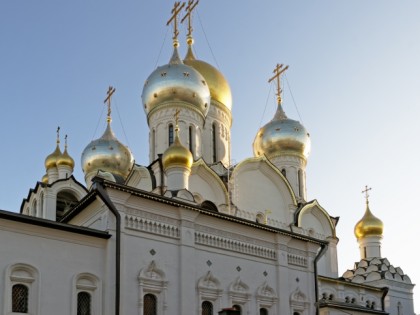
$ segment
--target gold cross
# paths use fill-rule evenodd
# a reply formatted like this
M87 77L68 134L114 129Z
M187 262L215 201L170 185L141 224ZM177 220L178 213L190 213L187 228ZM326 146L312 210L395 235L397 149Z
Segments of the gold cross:
M65 149L67 149L67 137L68 137L66 133L65 138Z
M178 123L180 111L180 109L176 109L175 112L174 116L175 120L176 127L178 127Z
M275 75L271 77L268 81L268 83L271 83L275 78L277 82L277 94L276 92L278 104L281 104L281 91L282 93L281 86L281 77L280 79L281 74L287 70L289 66L285 66L283 69L283 64L277 64L276 67L273 72Z
M108 108L107 119L108 122L111 122L111 98L115 91L115 90L116 89L111 86L110 85L107 92L107 96L105 100L104 99L104 103L107 103Z
M192 44L192 30L193 32L192 23L192 12L199 2L199 0L196 0L194 3L194 0L189 0L188 3L187 7L185 9L187 12L183 18L182 17L181 23L183 23L188 16L188 30L187 37L189 41L189 42L187 43Z
M168 20L166 25L168 26L173 20L174 22L174 31L173 42L175 47L178 47L178 38L177 38L179 33L178 28L178 23L177 19L178 15L182 9L185 5L185 2L182 3L182 5L179 1L174 3L174 6L171 12L172 14L171 18Z
M58 145L60 142L60 136L59 135L60 129L59 125L57 128L56 134L57 132L57 140L56 141Z
M369 199L369 195L368 192L373 188L368 188L368 187L366 184L364 191L363 189L362 193L365 194L366 203L367 203L369 202L368 197Z

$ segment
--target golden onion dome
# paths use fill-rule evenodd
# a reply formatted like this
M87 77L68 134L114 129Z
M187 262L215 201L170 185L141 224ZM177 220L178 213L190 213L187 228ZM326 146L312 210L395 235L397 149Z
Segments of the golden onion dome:
M73 158L68 154L67 147L67 136L66 134L66 139L65 148L63 154L57 158L57 166L63 165L68 166L72 169L74 169L74 167L75 163Z
M46 157L45 162L45 166L46 170L48 170L57 166L57 162L58 158L62 155L59 145L59 140L57 140L56 150Z
M309 134L303 125L299 122L288 118L282 108L281 103L279 103L277 110L273 119L259 130L254 140L253 147L254 155L257 157L265 155L269 158L273 158L279 156L292 155L307 159L309 155L311 143Z
M42 178L41 182L45 184L48 184L48 180L49 182L48 178L48 174L45 174Z
M177 107L184 106L198 112L205 117L208 112L210 104L210 91L207 83L204 77L195 69L183 63L179 56L177 47L174 47L174 52L169 64L158 67L147 79L144 86L142 94L142 101L145 112L148 117L159 108L175 103Z
M98 139L92 141L83 151L81 161L83 171L85 175L99 170L123 177L125 179L129 174L134 164L134 158L129 148L118 141L113 132L110 125L110 121L109 119L107 127L103 135Z
M192 67L198 71L204 78L209 86L211 98L216 101L222 104L230 111L232 110L232 96L230 87L227 81L221 72L213 66L206 62L196 59L193 53L191 44L189 45L187 54L184 60L185 64Z
M178 127L176 127L175 132L175 137L174 141L168 149L164 153L162 157L163 168L166 170L167 168L176 166L185 167L190 169L192 165L193 161L193 157L191 152L185 147L181 144L178 134Z
M372 214L369 208L369 204L367 201L366 206L366 210L364 215L361 220L359 220L355 226L354 231L354 233L357 239L361 239L368 236L382 236L383 234L383 222Z

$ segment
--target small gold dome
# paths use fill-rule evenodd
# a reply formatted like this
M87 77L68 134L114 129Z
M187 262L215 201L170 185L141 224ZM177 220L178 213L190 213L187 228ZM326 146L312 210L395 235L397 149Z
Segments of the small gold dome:
M61 151L59 147L59 141L57 141L57 143L55 151L46 157L45 162L45 166L46 170L50 169L57 166L57 162L58 158L62 155Z
M48 176L46 173L42 178L41 182L45 184L48 184Z
M280 103L273 119L259 130L254 140L253 147L254 155L257 157L265 155L269 158L272 158L278 156L293 155L306 159L309 157L311 143L309 134L305 128L300 122L287 118Z
M366 210L364 215L361 220L359 220L354 229L354 233L357 239L361 239L368 236L382 236L383 232L383 222L372 214L369 208L369 203L367 203L366 206Z
M232 96L230 87L227 81L221 72L213 66L206 62L196 59L192 51L191 45L189 45L187 54L184 60L185 64L192 67L198 71L204 78L209 86L211 98L222 104L230 111L232 110Z
M187 168L191 168L193 161L193 157L190 151L185 147L181 143L179 139L178 132L178 126L175 131L175 137L174 141L168 149L164 153L162 159L163 167L165 170L170 167L177 166L185 167Z
M72 157L68 154L67 149L66 147L63 153L59 158L58 156L57 162L57 166L64 165L71 167L73 170L74 168L75 163Z
M92 141L83 151L81 162L83 171L85 175L95 171L99 171L99 170L123 177L125 179L129 174L134 164L134 159L132 154L128 147L127 147L117 140L110 126L110 122L108 122L107 128L102 136L98 139Z
M196 70L192 67L185 65L179 57L177 49L175 46L173 56L168 64L159 67L149 75L145 83L142 93L142 101L145 112L148 117L158 109L168 106L168 104L185 107L198 113L204 117L207 115L210 105L210 91L207 83L204 77Z

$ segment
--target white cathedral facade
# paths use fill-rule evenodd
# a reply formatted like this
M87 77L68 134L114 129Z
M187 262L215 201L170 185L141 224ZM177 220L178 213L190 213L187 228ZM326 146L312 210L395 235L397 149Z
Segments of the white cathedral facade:
M171 19L174 23L173 54L168 63L160 66L151 73L143 86L142 101L149 128L149 166L137 165L130 150L117 139L111 128L111 97L116 89L109 88L107 127L102 136L87 145L81 157L85 177L83 183L73 177L74 161L67 151L67 142L61 152L59 132L56 149L45 160L46 173L23 201L20 214L0 210L0 310L1 314L62 315L171 315L216 314L303 315L376 314L413 315L413 283L400 267L395 267L380 253L383 223L371 213L367 196L365 214L355 226L355 233L360 249L360 261L342 275L338 275L336 226L339 218L332 216L315 200L307 200L305 170L310 150L310 135L302 124L287 117L282 107L280 76L288 68L278 64L272 80L277 82L277 111L273 119L259 130L253 143L254 155L234 165L230 164L232 112L232 98L229 84L219 70L194 56L190 20L193 3L175 5ZM189 24L185 59L180 57L177 25L179 13L186 14Z

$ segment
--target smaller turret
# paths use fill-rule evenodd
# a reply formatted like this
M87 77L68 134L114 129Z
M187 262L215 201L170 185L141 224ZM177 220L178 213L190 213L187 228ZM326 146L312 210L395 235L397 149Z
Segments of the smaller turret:
M57 130L56 149L51 154L46 157L45 161L46 175L47 175L46 179L44 174L43 181L47 179L49 184L53 183L54 182L59 179L59 176L57 166L57 162L60 157L62 153L60 149L60 137L59 135L60 127L58 127Z

